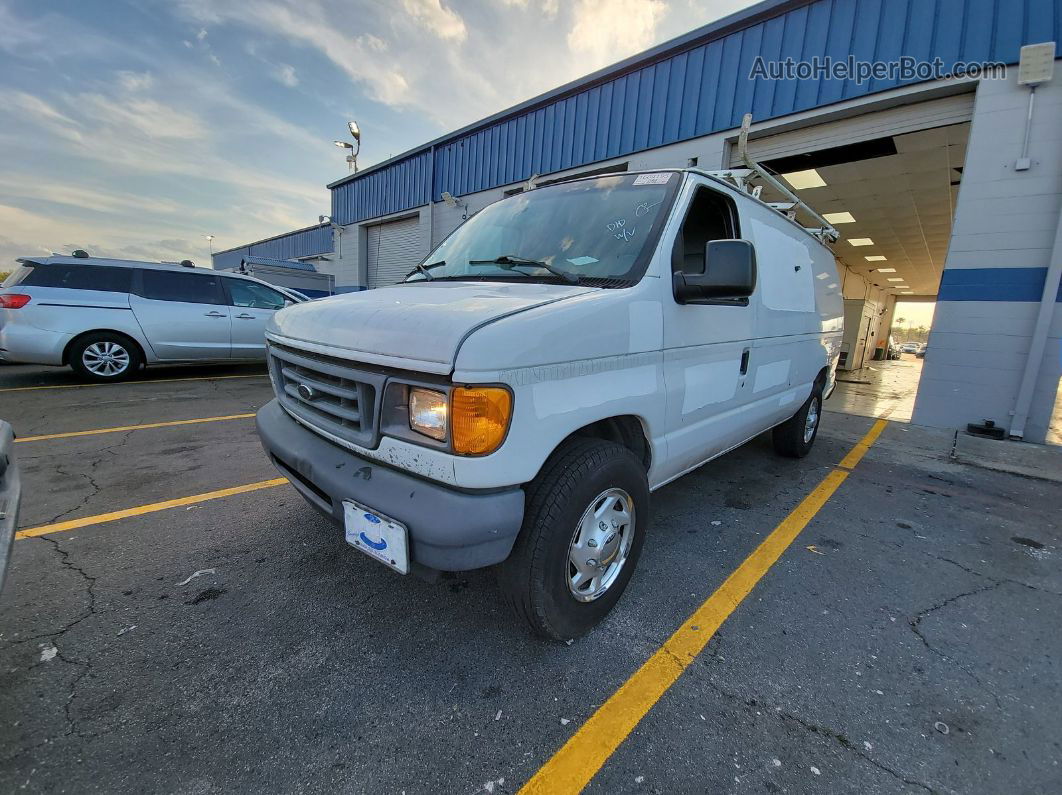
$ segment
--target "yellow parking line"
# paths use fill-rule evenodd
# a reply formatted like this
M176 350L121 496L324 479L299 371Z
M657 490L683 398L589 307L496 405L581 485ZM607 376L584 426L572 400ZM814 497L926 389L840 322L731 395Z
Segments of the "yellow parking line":
M86 436L119 432L188 425L250 418L255 416L254 412L214 417L140 424L71 432L23 437L14 439L16 443L23 443Z
M846 469L834 468L741 564L724 582L671 636L578 730L538 771L521 789L521 793L578 793L586 786L629 734L706 646L715 633L835 492L887 425L886 420L879 420L842 461Z
M267 378L267 374L242 374L240 375L206 376L177 378L155 379L136 380L108 383L64 384L0 388L0 393L60 389L67 389L115 385L119 384L124 385L150 384L189 381L212 380L221 380L245 378Z
M88 526L115 521L169 509L278 486L287 482L287 478L278 478L150 504L108 513L84 517L26 529L17 532L15 538L20 539L73 530Z

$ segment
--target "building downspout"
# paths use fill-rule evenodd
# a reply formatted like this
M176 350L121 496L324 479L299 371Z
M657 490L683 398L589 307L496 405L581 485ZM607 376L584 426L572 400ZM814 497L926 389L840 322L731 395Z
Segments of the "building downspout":
M1037 316L1018 394L1013 411L1009 435L1011 439L1023 439L1036 383L1043 357L1050 328L1056 308L1056 300L1062 275L1062 212L1060 212L1058 224Z
M435 147L433 144L430 149L429 170L429 200L428 204L429 210L429 239L428 252L431 252L434 246L434 186L435 164Z

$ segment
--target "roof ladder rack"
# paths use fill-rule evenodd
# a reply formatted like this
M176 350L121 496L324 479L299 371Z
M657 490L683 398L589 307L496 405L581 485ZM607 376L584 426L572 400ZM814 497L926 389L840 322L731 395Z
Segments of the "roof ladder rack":
M759 200L763 185L754 186L749 183L754 180L765 183L783 195L787 201L783 202L765 202L768 206L795 221L797 210L801 209L819 223L819 227L804 227L808 232L824 242L836 242L840 236L837 230L824 218L763 166L753 159L748 151L748 136L752 121L752 113L746 113L743 118L741 130L738 141L738 154L745 168L709 172L712 176L730 182Z

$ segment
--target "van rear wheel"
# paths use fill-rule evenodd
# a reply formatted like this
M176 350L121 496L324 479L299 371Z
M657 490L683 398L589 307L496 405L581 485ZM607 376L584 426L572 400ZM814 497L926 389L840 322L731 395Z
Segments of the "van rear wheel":
M794 458L802 458L809 453L816 439L822 412L822 387L816 384L811 395L793 417L773 429L772 438L775 451L781 455Z
M513 611L537 634L555 640L568 640L581 636L598 624L618 602L636 567L648 524L649 487L643 465L629 450L615 443L578 437L562 445L547 462L539 476L527 486L524 523L510 557L499 566L499 587Z
M86 335L79 339L70 350L69 361L71 368L85 379L96 382L115 382L125 380L135 373L143 362L138 348L122 335L105 332L95 332Z

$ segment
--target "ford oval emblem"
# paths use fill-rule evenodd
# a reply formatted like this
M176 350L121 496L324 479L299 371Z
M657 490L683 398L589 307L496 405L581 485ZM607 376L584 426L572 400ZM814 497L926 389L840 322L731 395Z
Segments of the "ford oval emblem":
M300 397L301 398L306 401L313 401L317 396L317 392L311 387L306 384L299 384L297 388L297 392Z
M373 514L369 513L364 513L364 518L370 522L375 524L379 524L381 522L380 518Z

